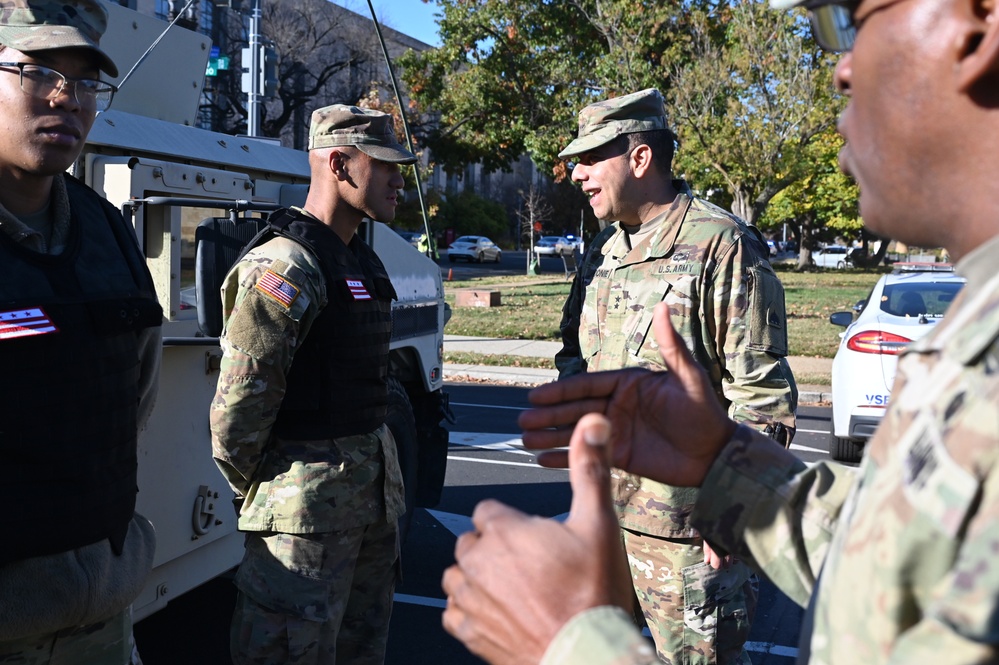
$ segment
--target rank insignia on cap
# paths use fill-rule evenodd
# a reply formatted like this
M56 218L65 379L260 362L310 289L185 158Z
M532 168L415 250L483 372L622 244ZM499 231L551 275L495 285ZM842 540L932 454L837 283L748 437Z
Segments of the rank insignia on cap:
M53 323L46 313L40 308L0 312L0 340L12 339L58 332L58 328Z
M267 270L256 284L255 288L275 300L282 305L290 308L299 295L300 291L298 287L286 280L285 278L271 270Z
M370 300L371 296L364 286L363 281L347 279L346 282L349 290L355 301L360 300Z

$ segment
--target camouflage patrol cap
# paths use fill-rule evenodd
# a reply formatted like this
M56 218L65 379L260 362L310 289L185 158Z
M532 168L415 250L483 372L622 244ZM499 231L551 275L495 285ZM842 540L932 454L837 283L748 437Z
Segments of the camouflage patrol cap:
M118 69L112 60L99 46L100 38L107 29L108 15L98 0L0 0L0 43L24 53L54 49L79 47L91 50L98 56L100 69L113 77L118 76Z
M337 104L318 109L312 113L308 150L342 146L353 146L377 160L386 162L402 164L411 164L417 161L417 157L398 142L395 135L392 117L382 112L348 105Z
M579 126L577 138L558 154L560 158L581 154L601 146L622 135L651 130L668 129L663 97L657 89L651 88L634 93L590 104L579 112Z

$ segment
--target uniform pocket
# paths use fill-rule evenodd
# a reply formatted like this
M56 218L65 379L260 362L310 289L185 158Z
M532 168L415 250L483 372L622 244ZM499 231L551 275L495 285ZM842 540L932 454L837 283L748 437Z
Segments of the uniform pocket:
M305 536L289 534L277 534L265 537L248 536L246 553L235 578L236 587L254 602L270 611L310 621L324 622L330 618L330 596L332 589L332 573L323 570L323 564L327 555L325 546L320 542Z
M743 564L736 563L726 568L715 570L709 564L700 563L683 569L684 593L684 624L683 649L685 665L711 665L718 662L739 663L743 645L749 635L752 610L755 605L755 594L750 583L751 571Z
M788 354L787 321L783 288L777 276L770 270L759 267L749 268L749 295L748 328L749 348L783 357Z

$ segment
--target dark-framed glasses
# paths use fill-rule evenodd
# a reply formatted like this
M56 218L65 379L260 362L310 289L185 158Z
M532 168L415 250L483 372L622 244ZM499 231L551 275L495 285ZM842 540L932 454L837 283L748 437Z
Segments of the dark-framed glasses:
M844 52L852 49L856 36L857 30L853 15L860 0L812 0L801 5L809 11L813 36L823 49L833 52Z
M37 98L52 101L65 91L69 95L68 86L72 86L73 94L77 102L85 108L93 108L97 111L104 111L110 106L117 88L112 84L96 79L73 79L52 68L32 63L16 62L0 62L0 68L15 68L19 69L20 86L23 92Z

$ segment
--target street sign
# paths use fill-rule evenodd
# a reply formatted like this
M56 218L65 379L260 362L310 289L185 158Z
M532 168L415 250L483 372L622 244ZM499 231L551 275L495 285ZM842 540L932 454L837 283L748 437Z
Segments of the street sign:
M209 77L217 76L219 71L229 70L230 60L229 56L220 56L218 57L210 57L206 69L206 76L211 76Z

